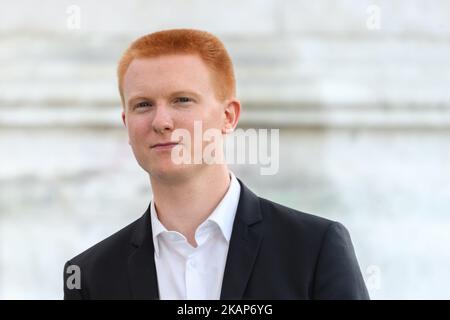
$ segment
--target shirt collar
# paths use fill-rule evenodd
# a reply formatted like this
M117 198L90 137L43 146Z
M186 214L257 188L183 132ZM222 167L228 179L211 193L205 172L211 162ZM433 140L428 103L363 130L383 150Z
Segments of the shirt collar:
M153 243L155 252L157 256L159 255L159 251L158 236L160 234L168 231L160 221L157 216L156 210L153 199L151 202L151 224L153 236Z
M199 226L197 230L211 222L215 223L219 228L227 242L229 242L231 237L234 221L240 196L241 187L237 179L233 173L229 170L230 178L230 186L222 199L207 219ZM169 232L160 221L157 216L156 209L153 201L151 201L151 224L152 228L154 249L157 256L159 255L159 250L158 237L160 233Z

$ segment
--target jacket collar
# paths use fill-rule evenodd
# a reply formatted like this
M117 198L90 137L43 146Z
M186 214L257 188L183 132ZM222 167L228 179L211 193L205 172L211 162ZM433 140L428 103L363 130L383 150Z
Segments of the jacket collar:
M263 235L262 222L262 216L259 198L251 191L238 179L241 186L241 193L232 232L225 268L220 298L223 300L237 299L238 300L242 299L258 253Z
M154 254L150 216L150 205L144 214L137 222L136 227L131 240L131 243L134 248L128 259L128 274L130 283L131 297L134 299L150 299L154 300L159 299L159 295Z

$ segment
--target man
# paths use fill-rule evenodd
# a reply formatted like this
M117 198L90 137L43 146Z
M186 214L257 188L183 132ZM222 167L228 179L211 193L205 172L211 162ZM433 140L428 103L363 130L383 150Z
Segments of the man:
M64 275L64 298L69 299L368 299L368 294L356 258L349 234L341 224L291 209L258 197L230 172L224 162L174 162L174 155L195 156L195 152L204 151L210 141L203 141L200 146L194 147L188 138L182 139L175 133L180 128L193 136L195 122L201 122L203 132L214 129L224 135L232 132L238 123L241 106L235 95L235 79L231 60L221 41L207 32L185 29L176 29L157 32L138 39L128 48L119 63L118 72L119 86L123 107L122 118L129 134L129 143L140 166L148 173L153 193L153 199L143 216L123 229L66 263ZM81 278L78 286L71 285L75 270ZM219 147L224 142L218 139Z

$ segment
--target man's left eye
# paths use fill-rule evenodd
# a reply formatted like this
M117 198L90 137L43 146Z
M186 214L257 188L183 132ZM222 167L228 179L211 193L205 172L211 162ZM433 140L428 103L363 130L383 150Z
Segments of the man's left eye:
M185 102L189 102L192 101L190 98L186 97L179 97L175 99L175 102L183 102L181 103Z

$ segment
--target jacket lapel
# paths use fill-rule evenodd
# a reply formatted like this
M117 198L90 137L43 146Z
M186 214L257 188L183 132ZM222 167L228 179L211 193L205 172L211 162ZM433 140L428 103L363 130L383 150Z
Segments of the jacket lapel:
M233 227L233 231L231 236L221 291L221 299L225 300L236 299L242 299L254 265L259 249L263 234L262 225L262 217L259 198L253 193L238 179L241 186L241 193Z
M133 299L159 299L158 287L155 263L154 258L154 251L152 233L150 219L150 205L145 213L138 221L131 241L134 249L128 260L128 272L130 283L131 294Z

